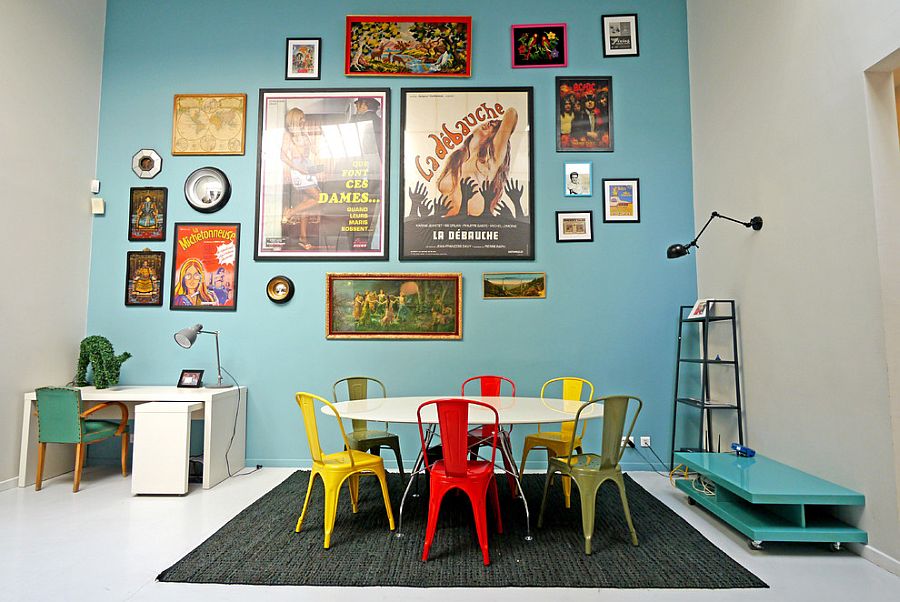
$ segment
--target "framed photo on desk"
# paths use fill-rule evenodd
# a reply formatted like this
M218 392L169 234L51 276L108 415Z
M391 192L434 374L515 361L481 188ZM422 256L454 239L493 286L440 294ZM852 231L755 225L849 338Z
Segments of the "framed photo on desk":
M203 386L202 383L203 370L182 370L176 387L183 388L199 388Z

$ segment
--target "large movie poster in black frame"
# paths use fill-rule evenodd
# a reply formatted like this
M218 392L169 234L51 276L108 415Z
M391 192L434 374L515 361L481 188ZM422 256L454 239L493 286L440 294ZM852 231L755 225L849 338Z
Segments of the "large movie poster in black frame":
M401 145L400 260L534 260L533 87L449 88L401 88Z

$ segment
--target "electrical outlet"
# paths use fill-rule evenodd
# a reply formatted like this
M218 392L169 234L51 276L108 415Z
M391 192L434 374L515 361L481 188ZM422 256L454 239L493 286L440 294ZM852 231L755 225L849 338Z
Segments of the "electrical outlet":
M643 447L651 447L651 437L649 436L641 436L640 439L640 446Z
M635 440L634 436L632 436L628 438L630 442L631 447L634 447L635 441ZM626 437L623 436L621 439L621 443L624 447L625 443Z

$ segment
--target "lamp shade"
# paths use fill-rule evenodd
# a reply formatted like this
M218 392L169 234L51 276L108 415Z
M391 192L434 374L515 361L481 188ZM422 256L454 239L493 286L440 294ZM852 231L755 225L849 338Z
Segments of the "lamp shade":
M672 259L682 257L690 253L688 247L682 244L673 244L668 247L667 252L667 258Z
M176 342L183 348L191 348L202 328L202 324L196 324L196 325L179 330L174 336Z

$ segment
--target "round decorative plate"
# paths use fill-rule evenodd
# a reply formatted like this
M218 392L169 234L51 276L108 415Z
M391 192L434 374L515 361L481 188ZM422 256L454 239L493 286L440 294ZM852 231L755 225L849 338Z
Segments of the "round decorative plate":
M188 176L185 182L184 189L185 198L194 210L204 213L211 213L223 208L231 196L231 185L226 175L219 169L212 167L204 167L196 170Z
M287 276L280 275L272 278L267 284L266 291L267 295L271 301L278 304L282 304L287 302L294 296L294 284Z
M154 149L140 149L133 157L132 164L132 168L134 172L139 178L146 179L151 179L160 173L162 165L162 159Z

